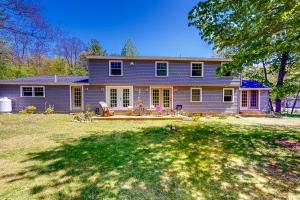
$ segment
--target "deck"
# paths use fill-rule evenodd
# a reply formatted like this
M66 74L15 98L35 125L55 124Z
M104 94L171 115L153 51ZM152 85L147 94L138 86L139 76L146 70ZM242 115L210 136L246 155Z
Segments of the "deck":
M179 116L134 116L118 115L114 115L116 116L103 117L99 116L93 117L94 120L183 120L183 117Z

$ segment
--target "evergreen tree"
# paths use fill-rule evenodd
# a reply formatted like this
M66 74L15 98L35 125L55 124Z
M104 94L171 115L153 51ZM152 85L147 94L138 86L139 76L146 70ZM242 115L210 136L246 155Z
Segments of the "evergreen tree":
M126 40L123 48L121 52L121 55L124 56L131 57L138 56L138 51L132 40L128 39L129 40Z

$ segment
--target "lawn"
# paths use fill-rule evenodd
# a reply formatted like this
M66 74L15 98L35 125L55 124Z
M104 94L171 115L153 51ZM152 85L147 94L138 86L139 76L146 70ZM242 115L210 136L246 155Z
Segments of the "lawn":
M80 123L72 122L72 116L66 115L0 115L0 199L300 199L300 118L273 119L269 118L235 118L231 117L226 119L210 118L202 118L200 122L164 121L98 121L90 123Z

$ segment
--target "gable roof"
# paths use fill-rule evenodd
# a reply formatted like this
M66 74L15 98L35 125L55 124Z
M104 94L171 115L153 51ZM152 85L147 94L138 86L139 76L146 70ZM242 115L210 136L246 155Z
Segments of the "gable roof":
M87 56L87 59L92 60L130 60L132 61L137 60L141 60L160 61L214 61L223 62L227 62L231 61L231 59L223 58L217 58L191 57L165 57L147 56L138 56L134 57L116 56Z
M35 84L56 85L61 85L80 84L87 84L88 82L88 77L84 76L32 76L34 77L29 77L13 79L5 80L0 80L0 84Z
M270 87L265 85L264 84L254 80L242 80L241 88L254 88L261 89L265 88L266 89L270 89Z

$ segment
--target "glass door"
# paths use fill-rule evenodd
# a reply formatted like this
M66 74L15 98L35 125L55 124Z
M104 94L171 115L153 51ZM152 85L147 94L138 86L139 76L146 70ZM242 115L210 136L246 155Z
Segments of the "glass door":
M172 106L172 89L170 88L152 88L151 91L151 105L155 107L155 106L159 105L163 108L166 109L170 109Z
M242 91L241 104L241 108L244 109L248 109L248 91Z
M80 87L73 87L72 90L72 110L77 111L82 109L82 88Z
M127 107L132 105L132 88L130 87L125 87L121 86L123 87L109 87L107 91L108 93L107 101L110 107L115 109L116 110L123 110L129 108Z
M250 109L258 109L258 92L257 90L254 90L250 91Z

